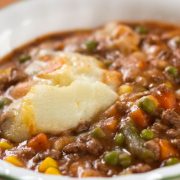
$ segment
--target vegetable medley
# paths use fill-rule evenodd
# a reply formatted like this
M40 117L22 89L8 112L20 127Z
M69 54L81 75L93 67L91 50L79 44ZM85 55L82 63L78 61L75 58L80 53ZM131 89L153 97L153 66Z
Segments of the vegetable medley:
M134 173L143 173L161 167L173 165L180 162L180 28L172 25L151 22L145 23L119 23L113 22L97 29L68 32L48 35L37 39L26 45L14 51L2 60L0 70L0 90L1 94L0 101L0 127L2 132L7 117L11 118L8 113L7 108L14 102L25 96L31 87L31 82L32 76L27 74L25 70L32 62L36 61L36 57L39 52L48 51L52 51L75 52L81 54L95 57L104 64L105 68L111 71L119 73L119 84L116 90L118 94L118 100L103 112L99 113L92 121L79 124L75 129L70 129L59 134L55 135L44 133L35 134L33 137L22 142L14 142L0 134L0 158L16 166L30 169L41 173L79 177L101 176L108 177L119 175ZM44 55L42 61L48 61L49 55ZM43 105L48 107L52 104L45 104ZM65 111L69 113L71 109ZM53 64L50 69L54 68Z

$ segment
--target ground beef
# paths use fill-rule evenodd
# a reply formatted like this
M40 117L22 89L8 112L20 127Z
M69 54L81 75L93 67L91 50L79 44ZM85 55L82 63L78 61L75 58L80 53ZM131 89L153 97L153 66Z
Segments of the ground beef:
M28 77L27 76L24 72L23 70L19 69L12 69L10 76L8 78L7 86L14 85L19 82L24 80Z
M93 138L91 140L87 141L86 145L87 149L87 150L90 154L97 155L98 155L102 152L103 148L99 141Z
M76 134L77 133L81 133L88 130L90 125L88 122L84 122L86 123L82 123L78 125L78 127L74 130Z
M18 69L13 69L11 73L11 77L10 75L9 80L10 83L15 83L23 80L28 76L22 71L24 70Z
M159 53L157 58L163 60L170 59L172 56L172 52L167 49L165 50L163 50Z
M156 96L162 93L167 93L171 90L164 84L162 84L158 85L158 86L151 89L151 93Z
M136 165L134 165L124 170L120 173L121 175L124 174L139 173L143 173L151 170L152 169L151 166L147 165L149 164L144 164L140 163Z
M6 156L7 155L11 155L15 154L19 157L23 159L28 159L32 157L36 154L35 151L34 152L31 148L24 146L23 147L15 148L14 148L10 150L5 151Z
M105 174L107 174L109 170L109 167L103 162L101 162L103 161L99 159L95 161L94 164L94 168L95 168L100 171L104 173Z
M134 81L137 76L141 74L141 69L137 67L139 66L137 65L136 65L139 61L140 60L133 56L122 57L124 56L119 56L119 58L115 59L115 60L112 64L110 68L114 70L120 70L123 76L123 81L126 82L130 82Z
M141 97L149 95L149 92L147 91L142 91L144 92L139 92L135 94L133 94L129 97L133 98L131 99L134 100L141 98Z
M70 143L74 141L74 137L70 136L64 136L60 137L54 141L53 148L56 150L61 151L64 147L65 146Z
M166 134L169 136L167 137L174 138L180 138L180 129L170 129L166 131Z
M86 146L87 145L81 142L74 142L72 143L71 143L67 145L63 148L63 151L66 153L77 153L78 152L85 153L87 149Z
M164 111L162 115L162 122L163 120L164 124L171 125L173 127L178 128L176 129L180 128L180 115L173 110L175 109L169 109L165 111Z
M83 162L84 158L82 159L76 160L76 162L71 163L69 167L69 172L70 176L76 177L75 176L81 177L83 176L83 172L87 170L85 169L91 169L92 167L92 165L90 161L89 162L87 158L85 162L84 160Z
M107 117L111 117L115 116L115 117L117 116L124 115L128 109L128 106L126 101L117 101L116 103L111 106L105 111L104 115Z
M9 73L4 73L0 74L0 90L6 90L6 89L10 87L8 86L14 85L21 81L25 80L27 77L27 76L24 72L23 70L16 68L12 68Z
M180 139L173 139L172 138L171 143L180 150Z
M51 149L47 150L44 154L44 156L49 157L47 156L54 158L55 159L59 159L61 155L61 152L54 149Z
M175 58L172 59L174 65L178 67L180 67L180 49L179 48L174 51Z
M164 134L165 136L167 129L168 131L168 127L167 126L163 124L159 121L160 122L156 122L152 125L152 129L156 136L159 137L164 137Z
M80 158L78 154L74 153L75 154L69 154L61 156L63 157L60 161L61 166L60 167L61 172L63 175L67 175L67 173L69 170L69 168L73 162L77 162L79 159Z
M147 141L145 144L145 146L153 152L154 152L156 159L159 159L160 155L160 149L158 141L158 139L152 139L154 140Z
M47 157L51 157L55 159L59 159L61 154L60 151L54 150L56 149L50 149L52 150L48 150L46 151L41 153L37 153L32 159L33 162L38 162L43 160Z
M103 148L99 141L93 138L89 139L89 140L85 142L79 141L74 142L67 145L63 148L63 151L66 153L75 153L80 151L81 153L85 153L87 152L93 155L98 155L102 152Z
M83 171L80 177L98 177L102 176L102 173L98 171L91 169L87 169L83 170Z
M151 81L151 84L149 84L149 88L150 86L151 88L152 84L156 84L154 85L162 83L165 81L165 77L164 77L163 73L154 68L155 69L152 69L148 70L145 74L149 81L150 83Z

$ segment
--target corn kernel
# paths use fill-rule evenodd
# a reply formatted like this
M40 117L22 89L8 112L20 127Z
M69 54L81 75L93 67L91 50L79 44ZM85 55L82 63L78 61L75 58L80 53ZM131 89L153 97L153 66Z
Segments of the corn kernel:
M10 74L12 69L10 68L6 68L8 69L1 69L0 71L0 75L9 75Z
M159 104L158 100L152 95L148 95L150 96L146 96L148 97L152 100L153 100L156 106L160 105Z
M20 160L15 156L7 156L7 158L6 156L4 160L14 165L19 167L23 167L24 165L22 161Z
M47 157L46 159L41 162L38 168L39 172L45 172L49 167L58 168L58 164L55 160L50 157Z
M127 85L121 85L119 88L118 92L120 96L121 95L126 93L130 93L134 90L133 89L131 86Z
M47 168L47 170L45 172L45 174L51 174L56 175L60 175L60 171L56 168L52 167L51 167Z
M171 83L172 82L166 82L165 84L168 88L172 88L173 87Z
M8 142L4 141L0 141L0 148L4 150L9 149L10 149L14 146Z

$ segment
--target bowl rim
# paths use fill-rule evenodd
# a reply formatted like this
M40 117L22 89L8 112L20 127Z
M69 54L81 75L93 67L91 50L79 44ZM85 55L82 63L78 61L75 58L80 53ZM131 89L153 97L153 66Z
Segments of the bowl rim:
M51 178L51 179L55 180L59 179L66 180L78 179L66 176L62 176L46 175L39 173L31 171L31 170L19 168L0 160L1 167L0 168L0 178L2 178L8 180L15 180L19 179L26 180L31 180L35 179L42 180L48 180L50 176ZM178 173L172 174L174 173L172 173L175 168L178 169L180 168L180 164L169 167L165 167L156 169L145 173L139 174L124 175L120 176L115 176L111 178L103 178L105 177L99 178L83 178L81 179L93 180L97 179L101 180L106 179L111 179L115 180L119 179L130 179L139 178L143 179L144 178L150 180L154 180L151 178L155 178L161 180L180 179L180 174ZM26 0L22 1L18 1L6 7L1 9L0 15L1 17L1 13L7 13L7 12L17 8L20 6L22 7L30 3L34 3L34 1L32 0ZM169 175L167 172L167 171L171 172Z

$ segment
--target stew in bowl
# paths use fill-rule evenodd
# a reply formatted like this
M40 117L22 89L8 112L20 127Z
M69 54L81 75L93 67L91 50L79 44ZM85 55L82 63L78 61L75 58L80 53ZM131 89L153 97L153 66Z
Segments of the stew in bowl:
M81 30L50 34L36 39L12 52L1 60L0 73L0 89L1 93L0 102L0 138L0 158L16 166L33 170L41 173L75 177L107 177L135 173L142 173L155 169L180 163L180 86L180 30L178 26L156 22L110 22L101 27L87 30Z

